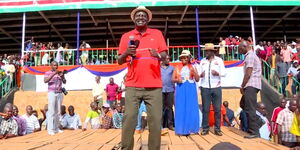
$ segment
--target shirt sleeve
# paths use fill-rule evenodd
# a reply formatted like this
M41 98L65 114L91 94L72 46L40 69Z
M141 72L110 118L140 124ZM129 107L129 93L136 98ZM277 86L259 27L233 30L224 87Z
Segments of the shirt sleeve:
M158 30L158 40L159 44L158 42L159 46L158 51L159 53L164 51L168 50L168 48L166 44L164 36L163 36L161 31Z
M78 126L82 126L81 119L80 121L80 117L81 116L77 115Z
M18 125L16 121L14 120L13 119L13 124L12 128L11 133L12 134L17 136L18 134Z
M68 125L68 121L67 121L69 117L64 117L62 121L62 125L65 129Z
M40 128L40 126L39 122L37 118L35 118L34 121L34 129L36 129Z
M226 75L226 71L224 63L220 58L219 62L220 66L220 70L219 74L221 77L225 77Z
M245 62L245 67L248 68L253 68L254 64L254 60L253 55L255 54L250 54L246 57Z
M128 40L126 40L127 38L126 39L126 34L123 34L120 41L118 54L120 55L124 53L126 50L128 46Z
M277 120L276 118L276 123L280 125L282 125L284 121L284 115L282 110L278 115Z

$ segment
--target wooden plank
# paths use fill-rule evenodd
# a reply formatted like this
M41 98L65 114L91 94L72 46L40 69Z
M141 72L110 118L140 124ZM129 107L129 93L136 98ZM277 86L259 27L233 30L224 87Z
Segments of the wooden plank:
M199 148L195 145L197 144L193 144L185 145L187 144L183 145L169 145L169 150L199 150Z
M133 150L140 150L142 146L142 142L141 135L140 133L136 133L135 135L134 133L134 145Z
M183 144L187 144L186 145L190 144L194 144L194 142L187 137L189 136L180 136L178 137L182 140Z
M172 145L183 144L183 143L179 136L175 135L175 132L169 132L171 143Z
M199 149L204 150L209 150L212 146L208 141L201 136L201 138L199 134L194 134L196 135L191 135L188 137L192 139L190 140L193 140L198 147Z

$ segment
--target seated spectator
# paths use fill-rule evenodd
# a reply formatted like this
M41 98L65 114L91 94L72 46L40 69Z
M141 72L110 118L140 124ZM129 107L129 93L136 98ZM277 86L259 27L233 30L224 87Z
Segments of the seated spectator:
M4 113L2 117L3 118L0 124L0 139L5 139L17 136L18 134L18 125L16 121L12 118L13 114L13 110L11 106L5 106L4 111Z
M27 129L26 125L26 121L25 118L24 118L18 114L19 112L18 108L15 104L13 107L13 119L16 120L18 127L18 135L21 136L26 134L26 127Z
M100 113L98 111L98 107L96 102L92 102L90 105L91 109L87 114L83 127L83 131L85 131L87 128L88 123L92 124L91 125L91 129L99 129L100 127Z
M297 141L296 136L291 133L290 130L290 129L292 126L293 121L294 117L294 113L297 108L297 104L295 100L291 100L288 108L286 108L279 112L276 122L278 125L278 143L288 147L291 148L297 146Z
M234 118L234 114L233 109L232 111L229 107L229 105L228 101L224 101L223 104L224 108L225 106L226 111L226 115L228 119L229 122L227 122L224 118L224 126L232 126L232 123L235 117Z
M222 127L224 125L224 121L231 125L231 123L230 123L226 114L226 109L222 104L221 109L221 116L220 123ZM214 111L213 104L210 105L209 120L209 126L212 126L210 127L214 126L215 122Z
M110 105L108 104L104 104L102 108L103 109L102 122L101 128L106 129L110 129L112 126L112 121L113 113L110 109Z
M33 109L32 114L38 118L38 120L40 127L42 127L43 122L46 120L46 115L43 111L42 109L41 111L43 115L43 118L39 118L38 115L38 113L35 109L34 111ZM40 129L41 132L41 128Z
M244 97L243 95L240 101L240 107L242 110L240 112L240 118L239 116L240 124L240 129L245 132L249 131L248 130L248 126L249 128L248 124L248 120L247 115L244 109Z
M261 138L268 140L270 140L270 125L268 119L266 117L267 113L265 109L265 105L264 104L260 102L259 104L258 102L258 105L256 113L263 121L265 123L260 127L259 132Z
M67 115L66 110L66 106L65 105L61 105L61 113L59 117L59 121L60 123L59 128L62 129L63 127L63 121Z
M40 131L40 127L39 122L36 116L34 116L32 112L33 112L33 109L31 105L28 105L26 108L26 114L25 114L21 117L25 118L26 122L26 126L27 126L26 130L26 134L29 134L35 132Z
M137 120L136 132L141 133L142 133L146 125L147 121L146 116L147 118L147 111L146 106L144 102L145 101L142 101L139 108Z
M292 91L293 97L296 97L297 87L297 82L298 82L296 78L297 78L298 70L298 65L299 67L298 62L298 60L294 60L293 63L288 70L288 75L289 75L294 78L292 84Z
M113 115L113 127L117 129L123 128L122 127L123 113L123 111L121 105L117 105L116 107L116 111Z
M74 108L71 104L68 108L69 115L68 113L65 118L63 120L63 129L67 129L72 130L81 129L81 125L82 127L81 123L80 116L74 112Z

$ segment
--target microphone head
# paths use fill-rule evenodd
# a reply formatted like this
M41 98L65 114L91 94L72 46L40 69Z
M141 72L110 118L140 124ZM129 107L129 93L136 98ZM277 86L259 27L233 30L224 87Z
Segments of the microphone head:
M134 41L134 36L132 34L130 37L129 35L129 40L132 41Z

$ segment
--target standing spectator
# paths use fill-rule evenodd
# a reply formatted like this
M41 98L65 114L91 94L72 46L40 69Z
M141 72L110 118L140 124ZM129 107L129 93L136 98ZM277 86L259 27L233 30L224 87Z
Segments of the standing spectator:
M107 101L107 102L110 106L112 108L114 104L115 106L117 103L117 99L118 89L119 89L118 85L114 83L114 78L111 77L109 80L110 83L106 85Z
M219 40L220 40L219 45L219 54L223 59L224 61L224 56L226 53L225 47L226 45L226 41L222 39L224 38L220 37Z
M175 133L178 135L188 135L194 133L198 133L200 128L199 123L199 112L198 103L197 88L196 84L199 80L199 75L196 69L192 66L190 61L192 56L191 55L189 50L183 50L179 58L181 62L180 66L177 66L173 73L173 75L172 80L176 83L176 89L175 100L176 98L175 107Z
M160 60L165 59L167 49L168 49L164 38L160 30L148 28L148 23L152 20L152 15L151 11L143 6L140 6L131 12L131 18L135 25L135 29L123 34L119 45L119 54L118 61L119 65L126 63L131 57L131 61L127 63L128 69L128 73L126 79L126 93L125 112L123 120L122 135L122 150L129 150L133 149L134 143L133 135L136 122L138 107L141 101L144 101L148 108L147 110L149 115L149 135L148 146L150 150L159 150L161 145L161 128L162 106L162 85L160 67ZM139 45L133 44L128 44L130 35L135 40L140 40Z
M262 59L262 60L266 60L267 53L264 48L263 46L263 42L261 40L258 45L255 47L255 51L258 57Z
M112 121L113 117L113 113L110 109L111 106L108 104L104 104L102 108L103 110L103 114L101 118L102 122L101 128L104 129L109 129L113 126L112 122L113 123Z
M270 73L270 77L271 85L274 86L278 86L276 85L278 80L277 81L277 77L275 73L276 71L276 65L278 61L279 58L280 60L280 56L277 54L276 53L274 49L272 52L272 55L269 57L268 57L267 61L271 68Z
M85 49L90 49L91 47L89 44L84 41L82 41L82 45L81 43L80 48L82 52L80 58L81 56L81 61L82 65L86 65L88 61L89 54L88 53L89 51Z
M286 86L288 85L288 81L287 74L288 76L287 72L288 74L288 64L284 62L283 61L281 58L279 58L277 63L276 66L276 74L279 79L280 79L281 87L281 92L284 96L284 97L288 96L286 94Z
M15 65L14 65L12 60L9 60L9 64L6 64L5 66L5 70L6 74L9 78L8 83L8 87L6 88L11 88L14 78L14 74L16 70Z
M260 102L259 104L258 102L258 105L256 113L263 121L264 122L262 126L261 126L259 130L260 136L262 138L268 140L270 139L270 125L268 119L266 117L267 113L265 109L265 105L264 104Z
M13 110L11 106L5 106L4 109L4 115L5 115L1 121L0 126L0 139L4 139L11 138L17 136L18 136L18 125L16 121L12 118L13 114Z
M224 63L222 59L216 56L215 57L215 52L214 45L211 43L206 43L204 49L206 57L201 60L200 65L200 71L201 87L201 91L203 110L203 119L202 126L203 130L200 135L207 135L209 132L209 117L210 105L212 102L213 106L215 123L215 134L219 136L222 136L221 127L220 129L221 121L221 114L222 96L221 81L221 77L222 77L226 76Z
M251 36L250 35L247 39L247 43L250 45L253 45L253 41Z
M273 47L274 46L272 46L270 41L269 40L266 46L267 55L267 59L272 56L273 52L274 51L275 54L275 50L273 50Z
M26 120L26 134L30 134L34 132L40 131L40 127L37 117L32 114L33 110L32 106L30 105L29 104L26 108L26 115L25 113L22 117Z
M291 51L293 54L297 53L297 51L296 44L297 46L296 42L292 42L291 45Z
M48 83L48 111L47 126L48 134L53 135L58 132L62 132L63 131L59 130L59 116L61 112L61 107L63 99L62 86L63 82L65 85L66 81L66 80L63 72L58 70L58 63L54 61L51 64L51 71L49 71L45 73L44 82L47 83Z
M101 81L101 77L100 76L96 76L95 79L96 83L94 85L92 90L92 94L94 99L94 103L95 101L98 105L98 108L102 108L103 104L103 96L105 91L104 90L104 85L99 81Z
M175 86L172 80L172 76L174 71L174 67L169 65L170 59L169 55L168 57L167 55L166 58L161 64L161 72L163 84L162 92L163 98L163 117L162 115L163 120L162 127L165 128L169 128L170 130L174 130L174 114L173 110L174 100L174 90Z
M257 56L256 56L251 47L252 46L247 43L248 42L242 41L238 48L240 54L245 54L244 75L243 81L240 90L244 98L244 109L247 114L247 118L249 123L249 127L248 131L250 134L249 136L245 136L245 138L258 138L259 136L259 128L263 125L263 121L256 115L257 99L257 94L261 88L261 62Z
M26 133L26 127L27 129L26 125L26 121L25 118L24 118L18 114L19 112L18 108L15 104L13 107L13 119L16 120L16 121L18 125L18 135L21 136L25 135Z
M239 116L240 124L240 129L245 132L248 132L249 125L246 112L245 113L245 108L244 104L245 106L244 100L245 102L245 98L243 95L240 101L240 105L241 111Z
M292 53L290 49L287 49L287 45L285 43L282 47L280 54L283 58L283 62L287 64L289 67L291 63L291 61Z
M121 105L117 105L116 107L116 111L113 115L113 127L117 129L121 129L122 127L123 114L122 107Z
M288 70L288 75L292 77L292 82L293 80L292 85L292 91L293 97L296 97L297 88L298 80L297 82L298 69L299 63L298 65L298 60L294 60L293 63Z
M90 105L91 109L87 114L83 127L82 131L83 130L84 132L87 128L88 123L90 123L91 127L91 129L99 129L100 127L100 113L98 111L98 107L96 102L92 102Z
M74 108L71 104L68 108L68 110L69 114L68 114L64 117L62 125L63 125L63 129L67 129L72 130L81 129L82 125L81 124L80 116L74 112Z
M273 137L275 143L278 143L278 123L277 125L276 121L278 117L278 115L285 107L287 102L283 97L280 101L280 106L275 108L273 111L273 113L271 119L271 133Z
M228 101L224 101L223 104L224 108L225 106L226 112L226 113L229 123L225 120L224 121L224 126L231 126L233 121L235 117L234 118L234 114L233 109L232 111L229 107L229 105Z
M57 46L58 47L55 60L59 63L57 64L62 64L64 62L62 54L64 52L64 48L62 47L61 43L58 43Z
M278 136L279 144L285 145L286 146L290 148L297 146L297 140L295 135L294 135L290 132L290 128L292 127L294 117L294 113L297 108L297 104L295 100L291 100L289 104L289 107L282 110L278 115L276 122L278 125Z

